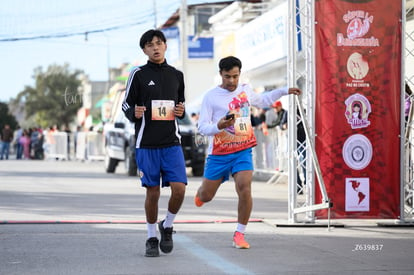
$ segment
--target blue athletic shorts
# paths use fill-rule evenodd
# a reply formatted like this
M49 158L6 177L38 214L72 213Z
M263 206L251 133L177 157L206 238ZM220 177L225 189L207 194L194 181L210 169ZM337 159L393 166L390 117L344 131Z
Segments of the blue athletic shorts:
M155 186L160 186L160 178L162 178L162 187L170 186L170 182L181 182L187 185L187 179L185 162L182 147L178 145L164 148L136 148L136 161L138 169L138 174L141 180L142 187Z
M254 169L253 165L252 156L252 149L250 148L245 150L230 154L224 155L209 155L206 160L206 163L204 173L204 177L210 180L217 180L222 178L222 182L229 180L229 174L233 175L239 171L252 170Z

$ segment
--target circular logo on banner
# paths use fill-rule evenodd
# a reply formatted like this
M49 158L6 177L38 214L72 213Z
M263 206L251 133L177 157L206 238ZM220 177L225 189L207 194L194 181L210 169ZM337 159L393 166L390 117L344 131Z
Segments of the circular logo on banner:
M361 170L368 166L372 159L372 145L370 141L364 135L356 134L351 136L345 141L342 152L345 163L351 168L357 170Z
M350 76L354 79L359 80L364 78L368 73L369 69L369 65L365 57L361 54L357 52L353 52L348 58L347 63L347 71Z

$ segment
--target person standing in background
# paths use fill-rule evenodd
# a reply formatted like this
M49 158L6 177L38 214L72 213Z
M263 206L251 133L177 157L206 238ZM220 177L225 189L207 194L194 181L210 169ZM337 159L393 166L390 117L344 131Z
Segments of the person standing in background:
M7 161L9 158L10 143L11 143L13 139L13 132L9 125L7 124L6 123L3 129L2 128L1 137L0 160L2 160L5 158Z
M30 139L28 130L24 130L22 135L19 140L23 147L23 159L30 159Z
M23 129L19 126L18 125L15 136L16 155L16 159L22 159L23 150L23 146L20 142L20 138L23 134Z
M409 121L408 120L408 117L409 115L412 102L411 101L412 91L410 87L406 81L405 86L405 122Z

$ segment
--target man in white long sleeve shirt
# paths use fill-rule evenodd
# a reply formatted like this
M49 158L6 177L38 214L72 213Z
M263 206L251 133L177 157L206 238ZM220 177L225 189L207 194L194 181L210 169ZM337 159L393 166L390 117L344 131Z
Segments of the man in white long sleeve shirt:
M261 108L267 107L284 95L293 94L299 95L302 91L297 88L286 88L273 90L269 92L260 94L254 92L249 85L239 84L239 80L242 64L238 58L230 56L219 60L219 70L222 80L222 84L207 92L203 100L198 123L198 129L200 133L209 137L208 155L206 161L203 181L195 196L195 205L201 207L204 203L212 200L221 184L229 179L229 174L233 176L238 197L238 222L236 230L233 236L233 246L237 248L248 248L251 246L243 238L252 208L251 186L253 171L252 149L256 144L256 139L251 125L250 114L250 106L255 106Z

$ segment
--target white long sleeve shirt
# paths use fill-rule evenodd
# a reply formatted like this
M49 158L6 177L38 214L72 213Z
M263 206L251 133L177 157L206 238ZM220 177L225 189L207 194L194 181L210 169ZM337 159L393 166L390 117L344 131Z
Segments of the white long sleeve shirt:
M239 84L236 90L232 92L218 86L208 91L205 96L202 103L198 124L198 129L201 134L209 137L209 141L208 154L219 155L228 154L250 148L256 145L256 139L251 125L250 114L250 107L255 106L261 108L265 108L270 106L281 97L288 94L288 88L277 89L261 94L254 92L249 85L243 84ZM235 114L236 121L234 126L219 130L217 124L219 120L229 113Z

